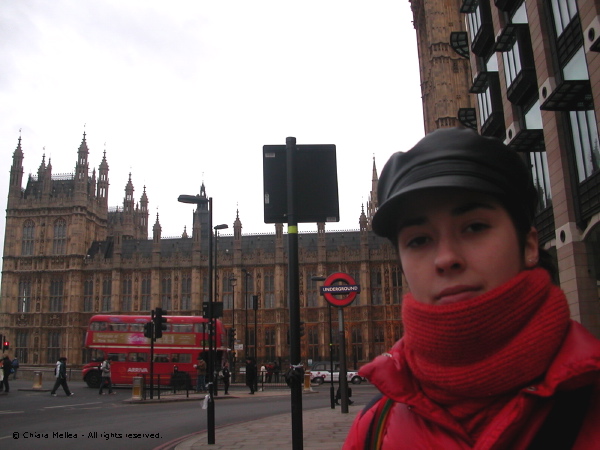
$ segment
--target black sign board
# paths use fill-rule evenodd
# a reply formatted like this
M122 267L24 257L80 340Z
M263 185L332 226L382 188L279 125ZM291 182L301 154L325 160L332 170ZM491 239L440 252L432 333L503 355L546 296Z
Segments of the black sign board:
M293 189L295 198L296 223L339 222L339 205L337 175L336 150L336 145L296 145L293 151L293 161L295 185ZM264 217L264 223L288 223L286 145L263 145Z

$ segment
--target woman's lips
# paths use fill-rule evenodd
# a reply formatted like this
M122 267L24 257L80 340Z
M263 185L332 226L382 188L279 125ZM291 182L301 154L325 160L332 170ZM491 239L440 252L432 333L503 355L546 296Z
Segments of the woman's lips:
M470 299L478 295L477 293L479 288L475 286L464 286L455 286L445 289L435 296L434 300L436 304L445 304L457 302Z

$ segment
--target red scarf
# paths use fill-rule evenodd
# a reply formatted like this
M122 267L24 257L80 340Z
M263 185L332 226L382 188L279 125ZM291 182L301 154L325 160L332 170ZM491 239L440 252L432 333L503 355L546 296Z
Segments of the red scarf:
M480 296L465 301L443 305L430 305L417 302L409 292L403 299L404 337L407 363L427 396L447 409L465 428L472 436L478 434L482 428L516 391L544 374L562 342L568 327L570 313L564 293L552 284L548 274L544 269L525 270L503 285Z

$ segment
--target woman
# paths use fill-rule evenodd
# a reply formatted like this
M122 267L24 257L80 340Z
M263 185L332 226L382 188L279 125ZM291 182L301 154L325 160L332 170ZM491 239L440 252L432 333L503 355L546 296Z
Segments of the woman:
M495 139L485 138L467 129L441 129L425 137L410 152L394 154L383 169L378 188L379 208L373 219L373 231L393 241L410 291L404 298L402 308L404 335L388 354L380 356L360 370L383 394L357 416L345 444L345 449L380 448L408 449L421 448L465 449L598 448L600 415L600 342L579 324L570 320L569 308L563 292L552 284L546 252L538 248L537 232L533 224L537 195L528 169L519 156Z

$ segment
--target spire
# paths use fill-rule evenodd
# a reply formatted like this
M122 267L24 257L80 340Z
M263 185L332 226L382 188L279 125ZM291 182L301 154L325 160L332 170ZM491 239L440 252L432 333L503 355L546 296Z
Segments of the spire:
M161 234L162 228L159 221L159 215L157 211L156 217L156 221L153 227L153 241L155 244L159 242L161 238Z
M21 146L21 135L18 139L18 144L13 154L13 161L10 172L10 186L9 191L16 193L20 193L21 188L22 184L23 170L23 154Z
M378 177L375 160L375 156L373 156L372 177L372 186L371 191L369 195L369 199L367 203L367 216L366 216L368 223L370 223L374 214L377 211L378 205L377 191L378 187Z
M368 226L368 220L365 213L364 206L364 202L361 206L361 214L359 219L359 223L360 231L366 231Z
M89 151L86 140L86 134L84 130L82 141L78 150L78 154L75 172L75 178L77 182L81 182L80 185L84 190L86 186L85 181L87 180L89 167L88 163L88 159Z
M101 200L107 206L108 196L108 189L109 185L108 176L108 172L109 168L106 159L106 150L104 150L103 158L99 167L98 175L99 177L97 185L97 198Z
M236 218L234 222L234 239L237 240L241 239L241 235L242 225L241 221L239 217L239 207L236 211Z
M184 226L184 230L182 234L182 238L187 239L189 237L187 233L187 226Z

